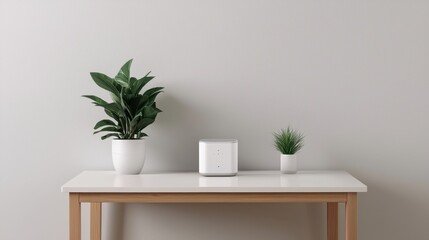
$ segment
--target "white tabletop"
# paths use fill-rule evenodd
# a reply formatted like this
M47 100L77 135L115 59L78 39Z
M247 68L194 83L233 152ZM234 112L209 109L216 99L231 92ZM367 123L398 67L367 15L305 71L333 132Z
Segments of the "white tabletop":
M119 175L112 171L85 171L80 174L62 186L62 192L94 192L117 193L124 192L135 193L188 192L192 193L199 192L366 192L368 187L345 171L300 171L296 174L289 175L283 174L277 171L240 171L237 176L231 177L205 177L196 172L178 172L156 173L146 173L138 175Z

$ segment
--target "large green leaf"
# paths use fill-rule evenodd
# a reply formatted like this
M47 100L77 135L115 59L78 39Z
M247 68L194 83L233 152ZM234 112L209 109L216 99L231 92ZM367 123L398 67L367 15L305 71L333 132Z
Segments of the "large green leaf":
M145 106L143 110L143 114L144 118L155 118L158 112L156 109L149 106Z
M122 87L127 88L129 87L129 84L126 82L120 79L117 79L115 80L117 84L118 84Z
M112 99L115 103L120 104L120 97L117 96L112 93L110 94Z
M82 97L88 98L94 101L94 103L101 104L109 104L106 101L96 96L90 95L83 95Z
M163 87L154 87L156 88L152 88L146 91L145 91L143 95L150 97L151 96L154 94L158 93L159 92L163 89L165 88Z
M143 116L143 115L144 114L140 113L138 114L131 120L130 125L133 129L140 120Z
M118 83L121 82L126 84L127 86L124 87L128 87L128 84L130 76L130 70L133 59L131 59L125 63L121 68L117 75L116 75L115 79Z
M100 104L96 103L95 105L102 107L105 109L106 109L113 113L119 117L124 116L124 114L123 110L120 105L119 105L116 103Z
M115 81L113 81L113 84L118 91L119 93L121 91L122 87L122 86Z
M138 101L136 113L138 113L142 111L145 105L146 106L147 106L148 96L140 95L139 96L139 101Z
M131 90L134 89L136 82L138 81L137 78L134 77L130 77L129 83L129 87Z
M133 97L128 95L123 95L123 92L121 92L120 100L120 104L127 117L128 118L132 118L134 114L129 104L129 102L128 98Z
M143 101L140 103L139 104L137 112L141 112L143 111L145 107L151 107L155 109L159 112L161 112L161 110L157 108L156 107L155 103L155 99L158 94L162 92L163 91L159 91L157 92L156 92L149 97L148 97L145 95L143 95L143 97L145 101Z
M138 114L139 113L138 111L140 104L140 102L143 102L147 100L147 97L145 97L141 95L136 95L131 94L127 95L123 95L123 100L126 104L131 114L131 116L134 116Z
M119 125L122 130L123 128L123 133L126 135L129 131L128 132L127 121L125 117L121 117L120 119L119 117L119 121L118 125Z
M113 121L106 119L104 119L96 123L96 126L95 124L94 129L97 129L104 126L116 126L118 125L113 122Z
M105 113L109 116L115 120L119 122L119 116L110 111L111 110L104 109Z
M136 82L133 86L132 90L134 94L138 94L146 84L154 78L154 76L147 76L151 73L149 71L146 76L136 81Z
M153 104L154 104L156 98L158 94L162 92L163 91L158 91L153 93L152 93L148 99L147 103L146 104L146 105L151 106Z
M154 119L150 118L145 118L141 119L138 123L136 128L138 132L142 130L146 127L154 122Z
M115 137L119 138L119 135L116 133L109 133L109 134L102 136L101 139L104 140L110 137Z
M139 129L138 128L138 124L141 120L143 116L142 117L142 113L139 113L138 115L134 117L130 123L130 134L133 135L136 133L138 133Z
M96 134L100 132L107 132L105 131L110 132L119 132L117 133L121 132L120 130L115 127L106 127L102 129L94 132L93 134Z
M158 111L158 113L162 112L162 110L156 107L156 102L155 102L150 106L153 108L157 111Z
M114 96L119 97L119 92L118 90L113 83L114 80L104 74L95 72L91 72L90 74L95 83L102 88L112 93Z
M141 138L149 135L147 135L147 134L142 132L138 132L137 134L137 138Z

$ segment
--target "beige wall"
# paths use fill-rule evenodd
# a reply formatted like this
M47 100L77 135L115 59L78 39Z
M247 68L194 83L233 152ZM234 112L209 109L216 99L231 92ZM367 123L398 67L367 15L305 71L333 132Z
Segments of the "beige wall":
M150 70L157 76L152 85L166 86L165 93L159 97L159 105L164 111L149 129L147 161L144 170L198 170L197 141L201 138L235 137L239 139L239 169L279 169L279 155L272 147L272 132L290 124L306 134L306 144L300 155L301 169L343 169L349 171L369 186L369 193L359 195L359 235L362 240L381 240L426 239L429 195L428 153L429 115L429 1L403 1L233 0L212 1L168 0L140 1L124 0L16 1L0 0L0 196L0 240L55 240L67 238L67 196L59 191L63 183L85 169L112 169L109 141L102 141L91 133L92 125L104 115L79 95L92 94L107 96L90 80L89 71L100 71L113 75L125 60L134 57L133 74L139 76ZM215 205L147 205L107 206L104 219L106 239L174 239L193 240L238 239L255 240L266 239L317 240L324 236L324 210L321 205Z

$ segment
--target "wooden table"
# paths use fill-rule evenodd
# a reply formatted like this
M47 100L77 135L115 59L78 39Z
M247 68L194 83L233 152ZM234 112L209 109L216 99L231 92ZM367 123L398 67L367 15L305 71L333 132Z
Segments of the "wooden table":
M119 175L111 171L84 171L61 187L63 192L69 193L69 210L70 240L81 240L81 203L90 203L90 240L101 240L101 207L103 202L122 203L321 203L327 203L327 240L338 240L338 203L345 203L345 230L346 240L357 240L357 192L367 192L367 187L348 173L343 171L301 171L294 175L286 175L276 171L240 171L236 177L204 177L194 172L147 173L139 175Z

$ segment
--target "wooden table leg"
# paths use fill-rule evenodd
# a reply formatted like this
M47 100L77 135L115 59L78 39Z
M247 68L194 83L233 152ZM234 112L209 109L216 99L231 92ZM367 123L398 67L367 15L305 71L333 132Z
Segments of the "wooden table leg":
M338 203L336 202L328 202L327 205L327 240L338 240Z
M90 240L101 240L101 210L102 204L99 202L93 202L91 203L90 212Z
M81 240L81 204L79 200L79 194L77 193L70 193L69 196L69 236L70 240Z
M347 194L347 201L345 204L345 226L346 240L357 240L357 193L353 192Z

